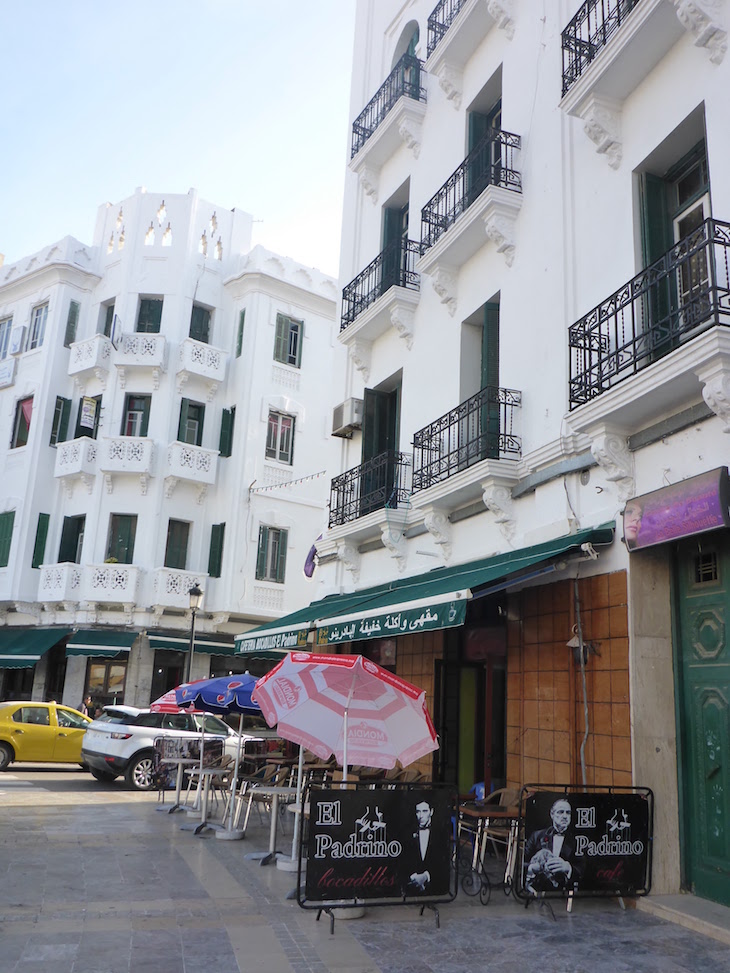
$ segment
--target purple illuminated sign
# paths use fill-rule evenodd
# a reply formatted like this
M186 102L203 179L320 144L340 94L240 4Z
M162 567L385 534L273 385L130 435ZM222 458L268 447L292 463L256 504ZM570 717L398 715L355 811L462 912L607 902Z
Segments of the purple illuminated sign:
M727 467L722 467L627 501L623 514L624 541L629 552L730 525L728 502L730 495L730 481Z

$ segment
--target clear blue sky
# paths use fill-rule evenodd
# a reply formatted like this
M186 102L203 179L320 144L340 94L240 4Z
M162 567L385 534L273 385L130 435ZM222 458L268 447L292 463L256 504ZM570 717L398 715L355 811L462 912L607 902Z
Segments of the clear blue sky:
M356 0L6 0L0 6L0 35L3 40L3 94L0 112L0 248L8 264L69 234L91 243L98 204L120 201L142 185L155 192L184 193L194 186L203 198L227 208L238 207L254 215L254 242L336 276L338 260L342 194L348 146L350 71Z

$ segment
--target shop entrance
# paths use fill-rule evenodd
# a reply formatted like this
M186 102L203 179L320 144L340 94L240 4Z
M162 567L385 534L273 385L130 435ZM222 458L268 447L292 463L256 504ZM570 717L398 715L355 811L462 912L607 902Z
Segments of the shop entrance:
M678 608L677 671L681 680L678 696L680 763L682 803L683 869L685 882L698 895L730 905L730 649L727 642L730 625L730 541L723 531L682 543L678 547Z

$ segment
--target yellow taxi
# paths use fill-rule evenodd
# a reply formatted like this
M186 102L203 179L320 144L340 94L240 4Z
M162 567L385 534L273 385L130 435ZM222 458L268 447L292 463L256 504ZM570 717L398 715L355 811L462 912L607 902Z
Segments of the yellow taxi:
M0 702L0 771L5 770L13 762L46 762L82 764L81 747L86 728L92 720L74 709L51 702L18 701L14 702Z

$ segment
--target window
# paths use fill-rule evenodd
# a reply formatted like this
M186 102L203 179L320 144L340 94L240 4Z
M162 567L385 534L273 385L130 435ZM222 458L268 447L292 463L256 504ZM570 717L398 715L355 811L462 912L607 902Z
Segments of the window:
M10 511L0 514L0 567L6 567L9 562L10 551L11 545L14 521L14 511Z
M280 583L284 583L285 577L286 552L288 531L261 525L259 535L256 574L256 579Z
M45 553L50 514L40 513L38 519L32 562L32 568L38 568L42 565Z
M221 576L225 528L225 523L213 524L211 528L211 535L209 555L208 574L211 577L217 578Z
M80 516L64 517L61 536L58 559L59 563L80 563L85 529L85 515Z
M100 329L104 336L111 338L112 334L115 309L115 303L113 302L101 306L101 312Z
M58 443L66 440L67 436L71 404L71 400L58 396L56 398L49 445L56 446Z
M160 329L163 301L162 299L157 299L145 298L140 300L140 304L137 322L137 332L154 333L159 333Z
M295 421L294 417L272 411L270 410L268 420L266 450L266 459L273 459L291 465L293 460L293 442Z
M12 328L13 316L0 320L0 360L4 360L8 354L9 341Z
M32 706L26 706L12 714L13 721L21 723L47 726L50 724L49 711L48 707Z
M275 360L297 367L301 366L301 348L303 337L303 323L292 319L282 314L277 314L274 356Z
M69 347L76 339L77 329L80 310L80 304L75 301L70 301L69 308L64 339L64 346Z
M100 395L93 397L84 396L79 401L74 438L87 437L96 439L97 437L100 419L102 397Z
M106 560L129 564L133 562L134 547L137 522L137 515L131 515L111 514L106 553Z
M11 448L17 448L27 445L30 428L33 405L33 397L31 396L17 401L15 418L11 443Z
M203 427L205 408L203 404L183 398L181 402L181 406L178 433L178 441L198 446L202 446Z
M186 566L190 524L187 522L170 519L168 523L167 539L165 553L164 566L184 570Z
M210 321L211 312L207 308L194 304L192 310L189 333L189 337L204 343L209 343Z
M236 343L236 357L240 357L242 352L242 346L244 330L245 314L245 309L242 309L239 315L238 329Z
M234 405L229 409L222 409L221 426L219 446L219 452L221 457L230 457L232 454L233 436L235 423L235 416L236 410Z
M147 435L152 396L128 394L125 399L124 413L122 422L121 435L135 437L143 437Z
M32 309L31 323L28 338L26 350L31 350L41 347L43 343L48 313L48 303Z

